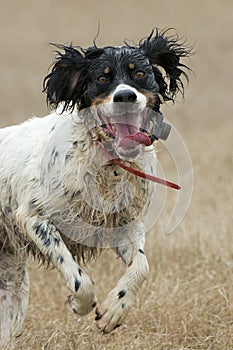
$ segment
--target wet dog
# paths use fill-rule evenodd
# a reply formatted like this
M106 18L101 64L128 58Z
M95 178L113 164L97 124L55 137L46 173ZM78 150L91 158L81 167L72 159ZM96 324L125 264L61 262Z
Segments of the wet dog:
M0 130L0 274L0 332L2 345L19 333L27 310L29 284L27 268L27 258L30 253L46 264L51 265L59 270L72 294L68 298L66 304L75 314L84 315L95 309L97 326L103 333L108 333L121 325L148 273L148 263L144 252L145 230L140 219L152 193L146 180L121 168L113 159L120 159L126 167L140 170L143 163L150 173L155 174L156 156L153 145L154 141L168 136L169 128L163 121L159 106L165 101L173 100L178 92L183 93L182 76L187 79L186 66L181 62L181 58L189 56L191 49L168 31L156 31L135 46L127 44L121 47L110 46L99 48L95 45L85 50L78 47L57 45L57 56L50 73L44 79L44 91L47 95L47 101L56 111L43 118L34 118L22 124ZM81 262L93 258L104 247L111 247L122 259L126 267L125 273L103 303L97 306L94 283L81 267Z

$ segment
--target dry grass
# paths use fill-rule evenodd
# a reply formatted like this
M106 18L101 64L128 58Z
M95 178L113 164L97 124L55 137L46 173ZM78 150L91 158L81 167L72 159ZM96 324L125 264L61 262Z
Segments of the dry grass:
M150 276L143 288L135 306L122 327L110 335L103 336L96 331L93 314L79 319L65 311L64 302L68 293L60 276L54 271L31 269L31 283L30 304L22 335L16 341L15 350L40 349L48 350L71 349L97 350L114 349L154 349L163 350L208 349L233 350L233 260L232 203L233 176L232 137L233 132L232 113L232 95L233 81L230 76L233 56L232 34L233 10L231 0L204 2L178 0L169 4L161 0L132 1L122 1L110 4L107 0L97 2L91 0L85 5L79 1L11 1L1 3L0 17L2 54L0 58L1 92L1 125L14 124L35 113L41 115L47 113L44 98L40 93L41 81L50 62L50 50L46 42L74 42L85 47L89 45L96 32L98 18L101 24L100 44L119 44L126 38L137 40L148 33L154 25L159 27L172 26L196 42L197 54L187 62L195 72L186 95L186 103L164 108L165 114L176 126L184 138L189 149L193 164L195 178L192 202L185 219L176 231L170 235L163 234L174 196L169 193L166 209L155 228L148 234L146 250L150 265ZM113 261L111 252L107 251L97 262L89 267L90 274L98 287L98 297L101 301L123 272L118 260ZM165 172L171 180L175 174L170 174L169 165Z

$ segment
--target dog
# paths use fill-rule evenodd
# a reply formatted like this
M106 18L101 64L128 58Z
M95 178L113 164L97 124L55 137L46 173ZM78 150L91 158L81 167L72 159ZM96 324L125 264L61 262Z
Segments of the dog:
M47 96L47 102L54 111L44 118L34 118L19 125L7 127L0 130L0 330L2 346L19 333L27 310L29 286L28 269L28 255L32 255L42 262L55 268L60 272L72 294L68 298L65 305L76 314L84 315L95 309L97 327L104 333L109 333L121 325L148 273L148 262L144 251L145 233L142 218L152 195L148 179L137 176L142 169L156 175L156 163L155 140L168 137L169 127L163 120L160 105L165 101L175 101L176 94L185 92L182 77L188 80L187 67L180 60L190 55L192 49L176 35L171 35L169 30L156 30L136 45L125 43L122 47L108 46L100 48L95 45L87 49L56 44L56 59L49 73L44 79L43 90ZM97 304L94 282L84 271L80 264L93 258L105 247L111 247L125 264L126 271L101 305ZM134 173L127 171L134 168Z

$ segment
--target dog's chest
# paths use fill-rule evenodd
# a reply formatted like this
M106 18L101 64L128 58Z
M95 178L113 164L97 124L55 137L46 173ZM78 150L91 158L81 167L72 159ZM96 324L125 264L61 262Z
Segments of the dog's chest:
M95 150L89 152L87 156L83 158L77 174L76 187L72 189L69 182L65 185L71 189L67 191L66 198L74 215L82 221L96 227L119 227L138 219L144 209L148 195L148 186L146 180L138 177L122 169L111 161L107 161L105 154L100 154L101 150ZM133 163L134 168L141 169L136 163ZM133 165L129 162L126 162L128 166Z

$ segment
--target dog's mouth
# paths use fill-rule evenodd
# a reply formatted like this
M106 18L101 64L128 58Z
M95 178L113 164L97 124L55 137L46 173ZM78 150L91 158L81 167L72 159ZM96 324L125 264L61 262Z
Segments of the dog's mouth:
M142 132L140 128L136 125L133 125L120 122L122 123L111 123L105 124L104 129L106 134L112 136L116 141L116 143L117 147L121 147L132 148L138 145L139 144L147 146L149 146L151 143L149 136L144 132Z
M143 125L144 123L144 113L125 112L120 115L114 116L107 116L101 113L102 126L101 124L102 129L107 137L113 140L115 149L119 156L123 158L130 158L134 159L139 155L143 146L149 146L151 143L151 137L150 133L145 130Z
M133 160L139 156L144 147L150 146L157 139L166 140L171 130L171 126L163 120L163 114L159 111L155 111L150 108L146 107L141 111L138 107L136 103L117 103L115 107L107 104L99 104L92 107L92 109L85 109L79 114L79 118L82 119L88 131L91 135L93 141L95 140L104 143L108 142L108 150L112 150L112 155L116 158L121 158L127 160Z

